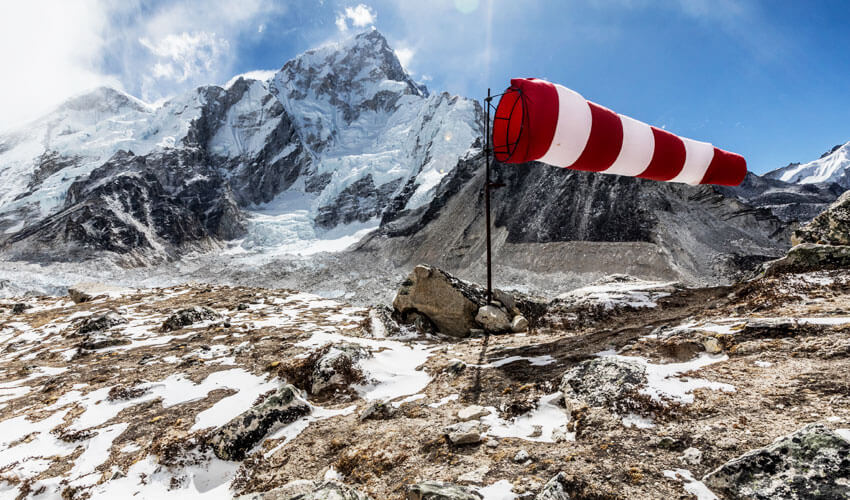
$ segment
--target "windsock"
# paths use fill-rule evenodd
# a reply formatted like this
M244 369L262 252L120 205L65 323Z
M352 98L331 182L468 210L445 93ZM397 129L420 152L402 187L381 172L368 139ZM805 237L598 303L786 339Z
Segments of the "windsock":
M542 79L511 79L511 86L501 98L497 107L493 124L492 141L495 158L504 163L520 163L535 161L572 169L637 177L661 181L695 184L740 185L746 174L746 161L742 156L719 149L708 143L684 138L617 113L585 99L575 91Z

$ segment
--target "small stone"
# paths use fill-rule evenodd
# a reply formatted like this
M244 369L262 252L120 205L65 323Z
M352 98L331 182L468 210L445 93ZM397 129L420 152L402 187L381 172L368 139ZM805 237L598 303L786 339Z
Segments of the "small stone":
M712 354L718 354L722 352L722 349L719 342L716 338L712 337L708 337L703 340L703 345L707 353Z
M561 443L565 442L570 441L571 437L569 432L567 430L560 428L555 428L552 433L552 439L557 443Z
M531 438L536 438L542 436L542 432L543 426L541 425L533 425L533 429L531 433L527 436Z
M527 451L523 449L516 453L514 457L513 456L513 461L516 463L523 463L529 460L530 456L528 452Z
M456 445L470 444L479 443L481 440L481 425L476 421L469 421L467 422L462 422L445 427L444 432L452 443Z
M12 313L15 314L21 314L27 309L33 307L29 305L24 303L15 303L12 308Z
M698 448L691 447L684 450L683 455L678 458L686 464L693 465L700 465L702 458L702 452Z
M450 361L445 370L447 372L452 375L456 376L463 372L466 368L466 363L461 360L455 359Z
M478 405L472 405L458 411L457 416L460 421L465 421L476 420L490 414L490 410Z
M496 333L504 332L510 330L511 324L507 314L499 308L493 305L486 305L478 309L475 320L484 327L485 330Z
M519 333L526 332L528 328L528 322L526 318L522 315L518 315L513 318L511 325L511 331L515 333Z
M250 306L246 303L239 303L236 308L237 310L241 311L249 309Z
M370 419L375 420L385 420L390 419L396 414L397 410L390 404L382 402L376 401L367 406L359 416L359 420L362 421Z
M486 446L490 448L497 448L499 445L499 441L496 439L492 437L488 437L488 438L485 443Z
M549 480L538 495L535 500L570 500L570 495L567 493L568 489L565 472L560 472Z

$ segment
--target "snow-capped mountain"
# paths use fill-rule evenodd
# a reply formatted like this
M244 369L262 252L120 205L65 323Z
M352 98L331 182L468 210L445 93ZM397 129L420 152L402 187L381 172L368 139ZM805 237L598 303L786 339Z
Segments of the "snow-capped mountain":
M431 94L407 74L382 35L374 30L307 52L290 61L267 82L237 77L229 86L203 86L155 107L114 89L101 88L68 101L46 116L0 139L0 227L7 251L14 255L77 258L102 250L146 258L167 256L194 246L205 247L217 241L243 237L246 247L273 246L292 237L306 239L339 226L375 225L391 200L411 208L427 203L440 179L453 168L481 134L481 108L475 101L445 94Z
M792 183L806 184L835 182L846 189L850 189L850 140L846 143L837 145L818 159L804 164L792 164L765 174L765 177Z

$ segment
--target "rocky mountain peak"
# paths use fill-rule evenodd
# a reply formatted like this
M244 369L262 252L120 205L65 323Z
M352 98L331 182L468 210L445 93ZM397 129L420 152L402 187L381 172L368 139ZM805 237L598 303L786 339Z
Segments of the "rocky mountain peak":
M819 159L803 164L792 164L765 174L765 177L793 183L806 184L835 182L846 189L850 187L850 141L836 146L822 155Z
M308 51L287 62L273 80L272 91L288 93L290 98L298 99L312 97L328 101L332 104L342 104L357 105L370 100L380 100L380 96L411 94L421 96L427 96L427 90L417 85L405 70L384 36L374 29L354 36L340 42L328 44Z
M118 113L124 110L129 110L142 112L146 110L146 106L143 102L124 92L114 88L106 86L101 86L92 90L72 98L62 104L58 111L113 113Z

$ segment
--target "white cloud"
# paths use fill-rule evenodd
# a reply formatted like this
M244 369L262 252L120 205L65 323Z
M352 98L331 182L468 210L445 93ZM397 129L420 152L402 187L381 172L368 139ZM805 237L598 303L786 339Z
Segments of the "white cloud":
M140 38L139 42L161 60L154 63L154 76L160 78L171 79L181 83L186 81L192 77L212 72L219 64L224 56L228 54L230 47L229 41L218 37L213 33L201 32L193 33L170 34L155 42L145 38Z
M336 19L335 24L340 31L346 31L348 28L348 21L350 21L352 26L359 28L365 27L374 23L377 17L376 12L370 7L364 4L359 4L354 7L346 7L343 13L339 14Z
M410 64L416 51L410 48L399 48L394 51L399 60L403 68L409 72Z
M116 77L103 73L99 67L104 41L100 34L108 23L108 17L97 0L83 0L72 2L61 0L35 0L24 2L0 2L0 58L3 68L3 77L0 82L0 130L20 125L41 115L68 97L99 85L121 86Z

